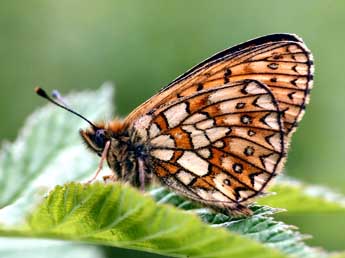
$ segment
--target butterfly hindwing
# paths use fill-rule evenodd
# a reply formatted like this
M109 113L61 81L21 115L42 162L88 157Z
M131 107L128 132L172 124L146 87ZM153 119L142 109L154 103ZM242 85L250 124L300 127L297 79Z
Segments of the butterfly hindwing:
M278 172L284 160L285 148L283 127L278 105L268 88L264 85L256 81L246 80L200 91L190 96L182 98L172 103L163 105L147 116L145 127L143 120L136 125L143 128L140 131L150 147L152 170L165 184L191 198L213 206L233 209L262 193L267 184Z

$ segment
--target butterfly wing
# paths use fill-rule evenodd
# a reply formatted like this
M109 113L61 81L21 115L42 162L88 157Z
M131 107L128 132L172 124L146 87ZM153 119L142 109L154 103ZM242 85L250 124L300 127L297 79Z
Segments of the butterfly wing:
M283 123L286 136L290 136L297 124L301 119L304 113L305 107L309 100L309 96L313 78L313 59L311 53L301 39L294 35L290 34L274 34L252 40L231 48L225 50L204 61L181 76L176 79L171 83L129 115L125 122L128 127L143 114L164 104L169 103L185 96L189 96L202 89L208 89L223 85L232 82L241 81L247 79L257 80L267 85L277 101L279 108L283 113Z
M190 198L214 207L221 207L242 213L250 212L244 207L261 194L271 180L282 168L291 134L303 115L305 106L308 102L313 76L313 64L311 54L301 39L294 35L286 34L275 34L255 39L223 51L206 60L178 78L132 112L124 121L124 130L131 131L150 147L151 169L166 185Z
M151 169L166 185L190 198L214 207L226 208L235 211L249 212L244 208L247 203L252 202L255 197L261 194L268 183L280 170L284 161L286 146L281 116L278 105L271 91L264 85L257 81L245 80L199 91L189 96L179 98L177 101L161 106L138 120L135 124L136 131L149 147Z

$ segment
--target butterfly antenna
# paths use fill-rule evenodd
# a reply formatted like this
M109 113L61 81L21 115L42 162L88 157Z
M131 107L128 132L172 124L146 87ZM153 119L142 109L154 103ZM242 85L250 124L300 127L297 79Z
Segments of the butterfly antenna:
M40 97L44 98L50 102L60 107L61 108L66 110L70 112L79 117L88 123L95 129L99 128L98 127L86 118L80 114L73 110L57 102L50 97L48 95L42 88L38 87L36 87L35 89L36 95L37 93Z
M59 91L55 89L55 90L52 91L51 96L53 99L59 102L65 106L65 107L69 107L69 106L62 96L61 95Z

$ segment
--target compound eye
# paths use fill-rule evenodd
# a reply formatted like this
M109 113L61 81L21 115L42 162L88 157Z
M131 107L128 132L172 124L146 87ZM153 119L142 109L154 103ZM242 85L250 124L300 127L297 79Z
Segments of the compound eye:
M100 129L101 130L97 130L95 134L95 144L100 148L104 148L106 139L105 138L105 134L104 130Z

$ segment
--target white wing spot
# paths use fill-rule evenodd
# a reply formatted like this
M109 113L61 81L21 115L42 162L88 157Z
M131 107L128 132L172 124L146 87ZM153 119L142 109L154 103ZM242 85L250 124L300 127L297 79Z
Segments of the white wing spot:
M212 142L214 142L226 136L231 130L230 128L224 127L214 127L216 128L211 128L206 130L206 133L208 137L211 141Z
M281 142L279 133L276 133L272 135L271 136L266 138L269 144L271 144L274 148L275 150L280 151L281 149Z
M220 111L224 114L228 113L232 111L233 111L233 101L224 101L226 102L221 102L219 105Z
M172 139L170 135L161 135L151 140L151 142L150 142L153 147L164 147L173 148L175 147L175 143L173 139Z
M203 121L196 124L196 127L199 129L204 130L208 128L210 128L214 126L214 121L213 119L209 119L204 121Z
M182 170L180 171L176 174L177 178L184 184L187 185L196 177L190 173L189 173L185 171Z
M253 177L254 185L254 189L258 190L261 189L262 186L269 180L269 176L271 176L267 173L263 173L256 175Z
M202 131L197 131L199 132L194 133L193 132L191 136L192 138L193 147L196 149L204 147L209 145L210 143L208 139L206 137Z
M208 117L204 114L196 113L194 114L185 120L183 124L194 124L202 120L208 119L206 118Z
M150 151L151 156L152 156L160 160L167 161L169 161L173 156L174 152L175 151L171 150L155 149Z
M263 119L263 120L267 125L273 129L275 129L279 130L278 117L277 113L273 113L273 112L268 115L266 115Z
M294 79L289 82L291 83L295 86L299 88L304 88L307 83L307 79L304 77L298 77Z
M184 125L186 126L182 126L182 129L190 133L191 140L192 138L193 147L197 149L197 148L201 148L206 146L210 144L209 140L206 137L203 131L197 129L192 125Z
M150 138L152 138L156 136L160 133L160 129L158 127L154 122L150 127L149 132Z
M303 54L294 54L290 56L294 56L295 60L299 62L304 62L308 61L308 59L307 55Z
M210 157L211 155L211 153L209 149L205 148L204 149L198 150L198 154L204 158L206 159Z
M197 129L193 126L195 125L184 125L183 127L182 125L182 129L190 133L192 133L196 131Z
M218 148L223 148L224 146L224 142L222 141L216 141L213 145Z
M244 199L248 197L254 193L252 190L240 190L239 192L239 196L238 201L242 201Z
M152 116L148 115L145 115L141 117L135 122L134 127L139 135L145 140L148 138L148 134L147 130L152 120Z
M255 104L256 102L256 105L262 108L270 110L274 110L276 109L273 103L273 101L272 96L268 95L263 95L258 98L257 97Z
M280 155L273 153L272 154L268 156L260 157L263 164L263 165L268 172L273 173L278 160Z
M175 105L166 110L164 113L165 116L169 126L171 128L175 127L180 124L180 122L186 118L189 115L186 110L187 110L187 104L185 103L182 103Z
M136 121L138 122L135 122L135 127L138 128L143 128L147 129L152 119L152 116L148 115L145 115L141 117Z
M294 70L299 74L306 74L308 71L308 66L307 66L303 64L298 64L297 66L296 64Z
M254 94L258 94L267 93L265 89L262 87L260 87L258 83L253 81L249 83L245 86L245 90L247 93Z
M213 93L209 95L208 100L209 103L216 103L230 98L230 96L236 96L239 92L239 87L230 87L228 88L220 89Z
M300 51L300 48L296 46L298 45L291 45L289 46L288 47L288 52L293 53Z
M181 165L182 167L198 176L203 176L207 174L208 172L209 163L204 160L198 156L193 152L189 151L185 151L183 155L177 160L177 163Z

